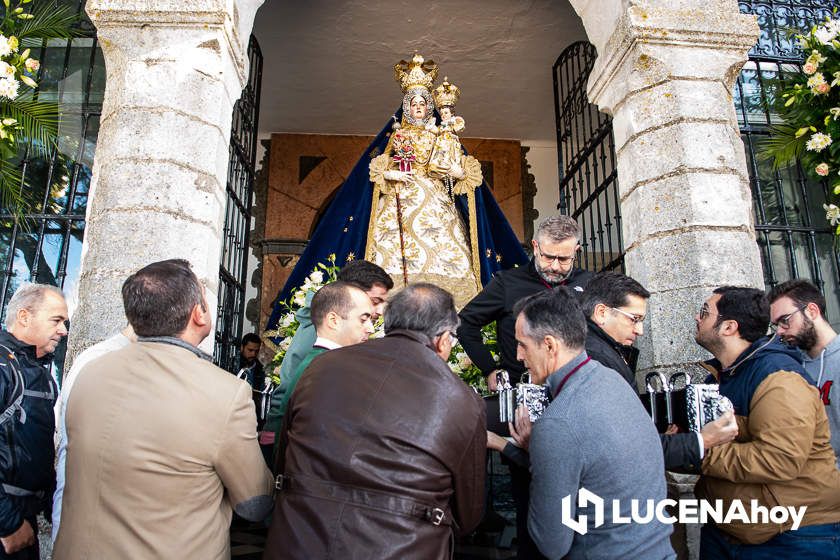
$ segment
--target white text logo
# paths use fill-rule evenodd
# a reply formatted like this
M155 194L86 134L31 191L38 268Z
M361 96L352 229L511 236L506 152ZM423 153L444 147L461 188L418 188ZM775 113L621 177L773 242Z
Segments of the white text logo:
M737 522L749 524L762 523L786 524L792 518L791 530L798 529L804 517L806 506L782 506L768 507L759 504L757 500L751 500L747 507L739 500L732 501L727 507L721 499L710 502L706 500L690 499L677 500L665 499L660 501L631 499L629 514L622 510L620 500L612 500L608 509L604 499L581 486L577 495L577 507L573 507L571 494L561 499L561 522L582 536L589 530L588 515L580 515L574 517L577 508L583 508L589 505L594 507L592 528L597 528L604 524L607 512L612 523L617 524L637 523L646 525L655 519L663 524L684 523L705 523L710 520L718 524ZM665 508L676 508L676 516L669 513Z

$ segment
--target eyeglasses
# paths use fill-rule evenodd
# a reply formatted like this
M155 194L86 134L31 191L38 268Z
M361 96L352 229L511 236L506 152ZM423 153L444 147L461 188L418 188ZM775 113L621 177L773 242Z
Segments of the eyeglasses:
M537 249L539 252L540 258L547 262L551 263L555 261L562 265L568 264L574 261L576 257L576 254L569 256L550 255L543 252L538 242L537 243Z
M644 322L645 318L644 316L636 315L614 307L609 308L629 318L634 325L640 324Z
M709 308L708 304L704 303L701 307L698 314L700 320L703 320L710 316L716 316L721 317L721 314L711 312L710 308Z
M777 321L770 323L770 328L775 332L779 327L786 328L786 329L790 327L790 320L795 314L804 310L805 306L801 306L793 311L778 318Z

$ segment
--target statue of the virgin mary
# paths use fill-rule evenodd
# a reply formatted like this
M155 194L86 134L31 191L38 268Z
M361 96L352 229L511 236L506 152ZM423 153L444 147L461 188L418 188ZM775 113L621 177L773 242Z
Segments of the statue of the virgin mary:
M416 54L411 62L402 61L395 66L395 76L403 91L403 118L391 136L384 152L373 159L369 166L373 190L370 221L365 258L384 268L395 280L395 288L416 281L432 282L452 293L459 308L464 306L481 288L475 218L464 221L455 206L453 196L466 195L469 216L475 216L475 189L483 183L480 164L475 158L461 154L462 149L455 136L448 141L460 156L445 168L430 166L439 130L435 125L435 105L452 107L458 99L459 89L448 82L433 90L437 66ZM469 223L473 228L468 232L465 223Z
M396 289L408 282L426 281L439 285L452 293L459 308L465 305L498 270L528 262L525 253L482 178L480 162L465 154L454 133L456 158L446 169L428 165L440 130L436 127L435 108L454 106L460 92L446 81L436 90L433 84L439 70L434 62L416 54L411 61L401 61L394 66L395 76L404 94L402 105L374 140L351 173L324 214L305 250L275 302L266 330L273 331L285 310L283 304L318 263L326 262L331 254L339 265L357 258L365 258L383 267L394 279Z

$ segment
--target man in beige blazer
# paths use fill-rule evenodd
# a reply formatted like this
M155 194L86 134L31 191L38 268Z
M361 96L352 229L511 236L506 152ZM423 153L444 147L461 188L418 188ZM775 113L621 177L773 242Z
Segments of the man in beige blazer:
M263 520L271 509L271 479L257 443L255 413L249 385L213 365L197 345L211 332L211 319L203 288L184 260L169 260L151 264L129 277L121 288L126 317L138 336L138 342L100 357L84 367L66 406L66 424L68 439L64 500L54 559L139 559L184 558L208 560L230 558L229 527L233 510L248 520Z

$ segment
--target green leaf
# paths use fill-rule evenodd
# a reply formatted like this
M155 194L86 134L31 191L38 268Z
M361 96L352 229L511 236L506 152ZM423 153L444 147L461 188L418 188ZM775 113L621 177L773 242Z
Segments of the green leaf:
M18 135L19 143L25 143L31 139L33 148L39 155L47 155L54 144L58 130L59 112L57 104L53 103L32 100L31 95L11 102L0 102L0 118L14 118L21 126Z
M797 129L791 125L786 123L774 126L770 128L771 135L764 141L759 144L759 155L760 159L764 160L773 159L773 169L778 169L792 163L801 158L805 151L806 138L796 136Z
M20 169L5 159L0 160L0 199L4 207L12 210L16 220L20 220L29 208L22 196L22 175Z
M73 26L79 21L79 17L75 9L65 4L57 6L51 2L42 2L36 4L32 13L33 17L22 23L18 32L18 37L34 37L42 39L59 38L71 38L81 35L81 30Z

